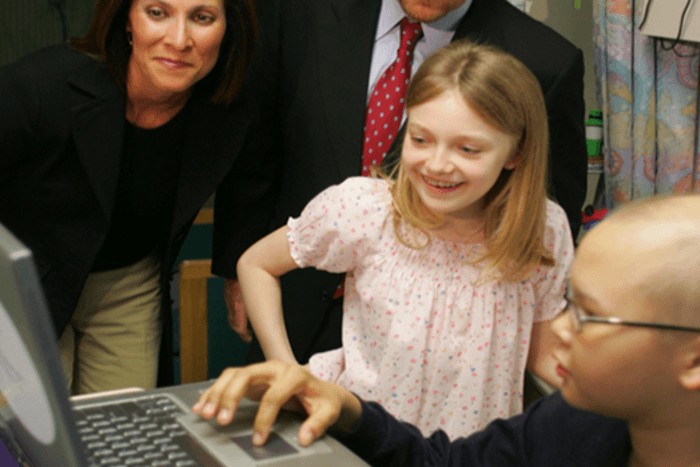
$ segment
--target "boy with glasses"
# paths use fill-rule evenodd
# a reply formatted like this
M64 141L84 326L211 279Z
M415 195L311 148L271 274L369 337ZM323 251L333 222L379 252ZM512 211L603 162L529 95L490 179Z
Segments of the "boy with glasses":
M570 271L571 298L563 314L552 323L558 342L554 353L562 383L561 392L535 402L525 413L507 420L496 420L480 433L450 443L446 435L438 431L426 439L415 428L397 421L376 404L362 402L346 389L317 380L300 367L274 362L225 371L192 410L224 424L232 420L237 400L246 395L262 399L255 425L254 443L263 443L282 403L310 414L299 432L300 443L307 445L330 427L340 440L373 465L527 466L700 466L700 199L698 195L652 198L627 205L607 217L583 238Z

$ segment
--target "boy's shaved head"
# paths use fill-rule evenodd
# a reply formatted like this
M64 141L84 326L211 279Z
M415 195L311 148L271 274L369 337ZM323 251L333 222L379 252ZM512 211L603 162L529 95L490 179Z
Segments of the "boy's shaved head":
M610 254L621 261L622 277L609 278L625 285L634 287L640 298L645 299L650 310L655 310L655 316L649 318L661 322L691 326L700 326L700 195L682 195L678 196L657 196L628 204L612 213L586 235L579 248L580 253L589 252L605 255Z

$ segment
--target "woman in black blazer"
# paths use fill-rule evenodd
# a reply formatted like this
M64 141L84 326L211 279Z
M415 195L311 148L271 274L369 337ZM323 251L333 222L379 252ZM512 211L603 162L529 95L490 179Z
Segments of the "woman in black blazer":
M256 29L252 0L99 0L89 33L70 44L47 48L0 69L0 221L33 250L55 326L67 376L75 394L131 386L152 386L172 383L172 327L168 286L175 258L198 210L224 178L248 180L257 169L254 161L237 159L249 122L240 102L233 105L255 45Z

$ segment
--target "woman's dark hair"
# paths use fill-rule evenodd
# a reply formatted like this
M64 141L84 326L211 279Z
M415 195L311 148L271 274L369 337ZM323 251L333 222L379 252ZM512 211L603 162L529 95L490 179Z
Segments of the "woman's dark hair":
M252 0L224 0L226 19L226 31L221 44L217 63L210 73L197 86L204 87L210 95L210 100L216 104L230 104L236 96L242 85L246 68L251 60L257 37L257 21ZM97 56L104 63L122 90L126 91L126 76L131 49L126 34L126 27L129 13L133 0L98 0L90 28L84 37L71 39L71 47L86 54Z

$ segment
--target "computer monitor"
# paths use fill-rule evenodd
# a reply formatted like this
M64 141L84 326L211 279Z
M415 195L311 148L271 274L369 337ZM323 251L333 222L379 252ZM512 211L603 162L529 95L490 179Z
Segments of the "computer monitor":
M0 223L0 439L21 467L85 467L116 460L119 464L162 465L151 456L188 455L187 464L211 467L271 467L275 465L290 467L366 466L367 464L328 434L305 448L300 445L296 436L303 420L295 414L282 412L275 423L270 439L263 448L251 445L253 420L257 411L257 402L241 400L234 422L224 427L191 413L190 408L209 385L208 381L145 391L101 393L70 402L55 334L30 251ZM112 419L125 436L134 431L140 432L124 447L124 440L112 442L106 450L78 437L76 425L98 415L102 417L93 425ZM149 413L141 405L168 403L150 411L168 419L160 426L141 425L137 431L121 425L116 421L128 413L134 421ZM100 434L103 446L113 434ZM94 429L82 424L81 432ZM178 453L171 452L170 447L181 449ZM98 458L98 451L107 456Z
M26 247L8 230L0 223L0 439L21 466L85 466L81 453L75 452L79 442L72 422L66 384L62 369L54 331L52 327L46 303L30 250Z

